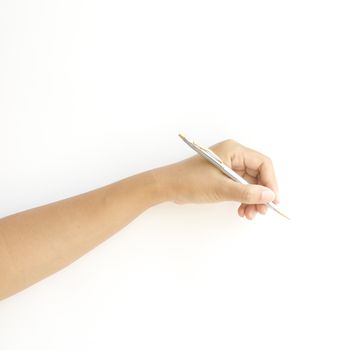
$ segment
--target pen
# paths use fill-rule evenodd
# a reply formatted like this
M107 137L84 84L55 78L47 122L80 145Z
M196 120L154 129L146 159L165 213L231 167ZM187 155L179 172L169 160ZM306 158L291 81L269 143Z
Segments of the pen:
M193 141L189 141L184 135L180 133L179 136L183 141L200 155L206 159L220 170L226 175L233 180L242 184L249 184L249 182L247 181L224 163L219 156L215 154L211 149L201 146ZM282 212L273 202L269 202L265 204L285 218L290 219L287 215Z

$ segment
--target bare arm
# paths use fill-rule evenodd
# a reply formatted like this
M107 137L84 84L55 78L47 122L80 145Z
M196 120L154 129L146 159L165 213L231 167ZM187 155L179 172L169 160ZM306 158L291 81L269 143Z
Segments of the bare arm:
M264 203L271 201L278 202L278 188L271 160L267 157L232 140L227 140L210 147L214 152L229 166L246 179L252 185L244 185L234 182L205 160L197 155L173 164L143 172L106 186L80 195L5 217L0 220L0 299L10 296L68 265L78 258L121 229L147 209L165 201L172 201L178 204L226 201L238 201L242 203L238 210L239 215L252 220L257 212L265 215L267 208Z
M148 208L164 201L166 192L160 188L160 183L155 177L154 171L148 171L127 178L107 186L70 198L8 216L0 220L0 299L4 298L21 290L66 266L93 248L129 223Z

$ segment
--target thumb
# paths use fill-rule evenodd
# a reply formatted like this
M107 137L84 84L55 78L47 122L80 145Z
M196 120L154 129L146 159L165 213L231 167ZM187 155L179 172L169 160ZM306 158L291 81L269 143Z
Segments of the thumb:
M275 200L275 194L272 190L267 187L259 185L248 184L248 185L244 184L236 183L238 182L231 181L230 187L231 199L242 203L251 204L263 204Z

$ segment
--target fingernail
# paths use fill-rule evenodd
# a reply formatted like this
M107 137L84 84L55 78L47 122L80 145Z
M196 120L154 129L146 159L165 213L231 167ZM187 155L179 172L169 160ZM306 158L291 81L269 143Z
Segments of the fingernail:
M264 190L263 192L262 190L261 196L261 200L264 202L269 202L274 200L275 196L274 192L270 190Z

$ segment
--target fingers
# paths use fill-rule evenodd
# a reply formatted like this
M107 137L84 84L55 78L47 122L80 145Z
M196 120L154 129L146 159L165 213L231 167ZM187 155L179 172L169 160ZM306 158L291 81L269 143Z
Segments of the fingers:
M268 207L265 205L261 204L257 204L256 206L259 213L263 215L265 215L267 213Z
M276 177L272 162L269 158L266 157L263 162L260 166L259 171L260 169L259 175L261 184L271 189L275 192L275 198L273 202L276 204L279 203L279 191Z
M238 212L239 216L244 217L245 213L245 209L247 205L242 203L239 207L238 210Z
M254 205L248 205L245 210L245 214L246 218L250 220L254 219L254 217L255 217L257 213L256 206Z
M249 175L249 173L247 172L242 175L242 176L248 183L253 184L257 184L258 180L257 177L256 177Z
M258 213L265 215L268 209L266 205L262 204L246 204L242 203L238 209L238 213L240 217L244 217L244 215L247 219L252 220L256 215Z
M248 170L247 172L254 177L255 173L258 178L258 183L269 188L275 192L275 198L273 202L278 205L279 201L279 192L277 180L273 164L271 159L263 154L262 154L251 149L247 149L247 153L245 157L245 164Z

